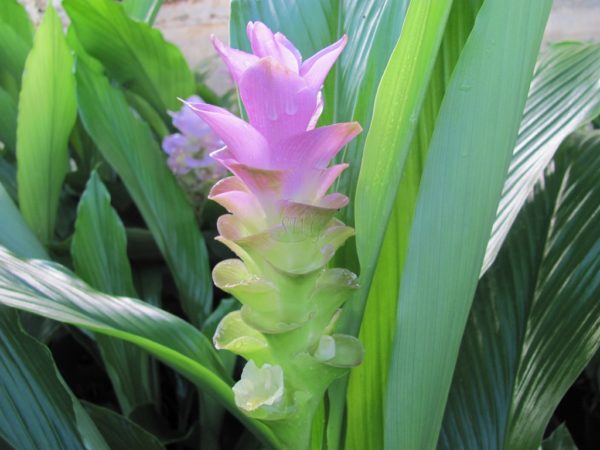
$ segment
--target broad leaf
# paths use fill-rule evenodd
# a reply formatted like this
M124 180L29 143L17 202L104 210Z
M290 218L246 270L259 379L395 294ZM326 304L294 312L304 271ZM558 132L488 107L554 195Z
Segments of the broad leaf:
M77 92L81 118L87 131L104 157L120 176L137 206L170 268L180 293L183 308L195 325L200 326L211 309L212 289L205 244L198 228L193 210L166 164L166 158L152 135L148 125L133 115L122 92L112 87L104 75L96 71L85 61L89 60L83 54L78 61L76 73L77 79Z
M467 38L460 26L465 27L471 22L477 5L469 12L462 4L455 4L449 22L432 83L419 124L419 129L406 165L371 289L361 331L361 339L366 347L366 358L362 366L351 373L351 387L356 394L349 397L350 417L354 414L356 421L349 429L354 434L366 416L371 434L376 428L377 421L369 418L377 417L379 405L385 396L383 382L395 323L394 319L402 266L422 169L422 162L426 156L429 131L434 125L438 107L453 65L458 56L457 46ZM531 85L519 136L502 196L501 211L519 211L522 201L531 191L531 183L539 178L541 172L565 135L590 119L600 104L600 45L570 43L552 47L541 60ZM505 223L505 213L499 212L496 224ZM364 396L365 385L370 394ZM356 438L350 438L349 443L356 442ZM355 398L359 403L352 407Z
M31 337L23 332L19 325L17 313L1 305L0 308L0 438L10 444L9 448L24 449L82 449L90 448L106 450L109 448L96 431L85 423L86 418L80 415L76 405L78 401L73 396L58 373L48 349ZM86 434L81 433L80 427L85 427Z
M502 194L497 216L487 250L482 271L486 271L492 263L522 206L563 139L583 124L592 120L600 111L600 44L563 43L554 46L540 62L538 70L539 76L533 79L518 139Z
M167 110L177 110L181 107L177 97L185 98L193 94L195 87L194 77L181 52L176 46L166 41L158 30L151 28L148 24L135 21L127 16L122 6L111 0L65 0L63 4L71 19L79 41L90 55L101 61L112 77L129 89L141 95L162 115L166 117Z
M359 199L373 195L378 197L376 204L393 202L389 222L382 218L373 222L371 206L374 202L357 203L357 224L366 224L372 232L369 239L358 239L363 246L361 283L362 289L355 301L352 320L348 325L353 333L361 323L360 339L365 347L365 359L362 365L351 371L348 398L348 421L346 443L348 449L366 448L373 443L375 448L383 448L383 417L391 347L396 324L396 308L401 275L423 166L439 108L450 76L470 32L482 0L471 0L467 2L454 2L450 12L414 135L412 139L407 127L401 125L387 129L385 134L380 130L391 116L402 122L401 111L390 98L403 98L407 87L395 74L404 70L404 55L398 53L391 62L380 87L381 100L376 102L375 119L380 118L382 125L372 124L374 137L368 137L359 185ZM392 167L393 155L408 151L404 166ZM365 261L365 252L372 258L378 258L376 268ZM395 151L381 155L382 145ZM369 188L377 186L375 191L363 192L361 186ZM383 172L377 161L388 161ZM379 256L375 242L382 240ZM409 122L414 113L404 117L404 122ZM389 186L399 186L393 200L394 190ZM361 308L366 307L363 318ZM388 176L392 181L384 181Z
M49 243L53 236L59 199L63 181L68 169L68 157L67 142L76 117L75 81L73 74L73 60L63 34L61 21L53 8L49 7L36 34L33 47L27 59L19 101L17 135L18 187L19 205L25 219L39 239L45 244Z
M580 137L569 142L558 153L545 178L537 187L533 199L523 208L494 264L480 282L462 344L445 418L440 448L532 449L540 446L545 427L560 400L593 356L600 345L600 214L598 175L600 171L600 132L595 132L588 137Z
M94 171L80 200L71 247L71 252L76 272L81 278L95 288L109 294L136 297L131 271L127 255L127 247L125 230L118 216L110 204L110 195L102 183L98 174ZM146 353L129 343L113 338L99 335L96 339L109 376L123 412L128 415L138 406L153 403L154 399L151 361Z
M125 417L107 409L94 405L90 403L84 402L83 406L104 438L111 450L164 450L164 447L157 438Z
M0 303L9 306L110 336L116 337L138 345L187 377L201 389L220 402L250 430L266 444L277 447L276 439L265 426L241 413L234 401L229 379L210 342L201 332L188 323L164 311L137 300L124 297L114 297L95 291L61 266L46 261L34 260L27 261L17 258L0 246Z
M33 35L33 27L26 12L24 7L16 0L3 0L0 4L0 43L0 67L8 72L16 80L20 80L27 55L31 48Z
M479 11L474 27L460 56L441 106L421 181L400 289L396 327L387 386L385 418L385 448L430 449L435 448L462 336L509 164L544 28L551 6L551 0L539 0L534 2L486 0Z

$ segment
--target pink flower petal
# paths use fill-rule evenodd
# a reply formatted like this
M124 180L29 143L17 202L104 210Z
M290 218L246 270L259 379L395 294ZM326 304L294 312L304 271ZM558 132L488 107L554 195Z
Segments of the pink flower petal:
M221 180L214 185L209 194L208 198L220 204L231 213L239 217L245 224L249 228L254 232L258 231L259 227L264 224L265 216L261 206L256 199L244 184L236 177L228 177Z
M281 38L277 38L269 28L261 22L249 22L247 26L247 35L251 45L254 55L261 58L270 56L276 59L280 64L293 71L297 74L299 70L299 62L297 57L298 51L292 46L295 52L290 49L287 44L292 45L285 38L286 44L283 43Z
M312 89L316 90L320 90L328 73L347 43L347 36L345 35L335 43L321 50L303 63L300 69L300 74L307 82Z
M347 123L339 123L303 132L285 140L275 145L277 151L272 151L270 165L274 168L288 168L300 166L312 166L321 168L325 168L340 150L351 140L363 130L357 122L349 122Z
M338 177L349 165L346 163L341 163L325 169L311 168L296 175L292 181L287 181L285 193L287 198L293 198L299 201L314 204L318 204Z
M186 103L201 119L205 121L222 140L228 148L231 153L238 161L262 165L267 164L268 158L268 145L265 139L259 132L246 122L222 108L203 103L198 103L192 104Z
M279 32L274 35L276 41L281 45L285 47L293 54L296 59L298 64L298 68L302 65L302 58L301 54L297 48L288 40L286 36Z
M317 107L316 94L308 89L305 81L299 76L279 63L273 57L267 57L260 60L257 64L246 70L239 85L240 94L248 115L250 124L263 134L269 143L277 142L306 130Z
M221 57L224 62L227 66L230 73L236 84L240 82L241 77L245 70L258 62L259 58L252 54L244 52L240 50L231 48L222 43L214 34L211 38L212 44Z

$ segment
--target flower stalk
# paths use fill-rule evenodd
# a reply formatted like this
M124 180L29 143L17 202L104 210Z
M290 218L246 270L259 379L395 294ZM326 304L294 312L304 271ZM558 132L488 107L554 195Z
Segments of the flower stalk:
M334 217L336 212L350 201L344 194L327 192L348 164L329 165L336 154L362 130L358 122L341 123L315 128L323 107L322 87L327 74L346 44L346 36L303 62L299 52L283 34L273 32L260 22L249 22L247 32L253 53L229 48L213 37L213 44L226 64L237 86L248 117L248 123L221 108L198 102L187 103L226 145L210 155L234 175L217 182L208 196L230 211L217 220L218 239L240 258L220 262L213 271L213 279L217 287L235 296L243 308L224 317L214 336L215 347L236 353L248 361L238 382L233 388L237 406L246 414L264 421L282 441L286 449L308 449L313 416L329 385L362 361L363 347L355 337L335 333L335 324L344 303L358 286L355 274L343 268L329 268L328 264L337 250L355 231Z

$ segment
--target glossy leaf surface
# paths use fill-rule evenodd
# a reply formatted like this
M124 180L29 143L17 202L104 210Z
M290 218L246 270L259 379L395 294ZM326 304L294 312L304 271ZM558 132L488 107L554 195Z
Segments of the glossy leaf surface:
M551 415L565 393L593 356L600 345L600 209L598 201L600 194L597 176L600 171L600 132L570 139L559 152L529 203L523 208L494 264L480 282L463 341L447 409L439 449L477 448L496 449L529 449L538 447Z

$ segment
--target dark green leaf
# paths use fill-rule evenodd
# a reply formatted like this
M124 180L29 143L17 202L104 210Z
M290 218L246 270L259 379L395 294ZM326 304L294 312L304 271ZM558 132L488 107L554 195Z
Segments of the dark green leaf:
M128 88L144 97L160 114L166 116L167 109L177 110L181 107L177 97L187 97L194 93L195 85L194 78L180 50L172 44L165 41L160 32L145 23L137 22L126 15L122 6L111 0L65 0L63 4L70 17L78 38L85 49L90 55L102 62L112 77Z
M81 198L78 209L74 235L71 244L71 252L76 272L85 281L95 288L109 294L136 297L131 271L126 252L126 239L124 227L116 213L110 205L110 195L94 170ZM97 342L109 376L123 412L127 415L138 406L151 403L154 399L151 362L148 354L133 345L114 338L97 335Z
M75 81L73 74L73 60L63 34L61 21L53 8L49 7L36 34L33 47L27 59L19 102L17 134L17 153L18 167L17 172L19 205L25 219L39 239L45 244L49 243L53 236L59 200L63 181L68 169L68 157L67 142L76 117Z
M13 76L15 80L20 80L27 55L32 46L33 28L25 9L17 0L3 0L0 4L0 43L0 67L5 70Z
M595 132L590 136L572 141L559 151L544 180L538 185L534 197L522 210L493 266L480 282L463 341L446 413L440 447L450 449L530 449L539 447L548 420L564 394L600 347L600 201L600 186L597 181L600 170L600 132Z
M73 397L58 373L48 349L20 329L17 313L1 305L0 315L0 437L16 449L85 449L91 443L95 446L88 448L109 449L93 428L85 428L90 435L80 435L79 427L86 426L84 416L80 417L76 409L77 400Z
M81 117L85 127L102 154L120 176L137 206L170 268L180 293L183 308L195 325L200 326L211 309L212 289L205 244L198 228L193 210L167 166L165 156L154 139L148 126L132 114L122 93L111 86L105 77L91 68L84 60L85 55L81 55L77 65L77 91Z
M16 146L17 109L17 104L11 95L0 87L0 141L9 151L14 153Z
M219 401L266 444L277 447L276 439L265 426L242 413L235 404L229 378L222 366L210 342L201 332L188 323L166 312L142 302L124 297L114 297L94 291L61 266L45 261L36 260L26 261L17 258L0 246L0 303L110 336L114 336L135 344L146 350L187 377L206 393Z
M543 441L542 450L578 450L565 424L561 424L548 438Z
M122 3L123 8L127 15L133 19L144 22L152 25L163 2L163 0L123 0Z
M125 417L107 409L85 402L83 406L104 438L111 450L164 450L164 447L157 438Z

